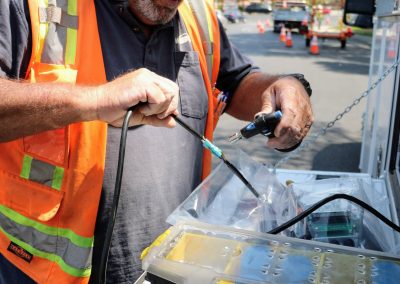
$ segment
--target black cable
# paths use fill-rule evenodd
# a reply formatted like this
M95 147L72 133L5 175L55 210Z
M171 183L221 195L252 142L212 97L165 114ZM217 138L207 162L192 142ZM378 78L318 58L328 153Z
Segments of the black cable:
M108 223L102 251L100 260L98 280L95 282L101 284L106 283L106 274L108 257L115 221L119 200L120 195L124 163L126 143L127 133L130 119L134 110L131 107L127 112L124 118L121 133L119 153L114 193L112 206L111 209L111 215Z
M171 115L179 125L180 125L190 133L194 136L202 141L206 139L205 137L197 132L188 125L176 115L175 114L171 114Z
M334 200L339 199L345 199L354 203L355 203L368 211L374 215L387 225L396 231L400 233L400 227L392 222L379 212L372 207L366 203L352 196L345 194L334 194L334 195L327 197L316 203L295 217L281 225L269 231L268 233L273 234L277 234L287 229L308 216L319 208L328 203Z
M221 159L230 170L237 176L252 193L257 199L258 197L259 199L260 195L258 192L252 185L236 167L226 159L224 155L222 155Z
M222 152L222 156L216 156L221 159L225 164L245 185L254 195L258 199L260 195L257 191L244 176L233 164L228 161L223 153ZM202 141L203 143L207 140L204 136L197 132L188 125L176 115L175 114L171 114L171 115L175 120L181 126L195 137ZM215 154L212 150L208 148L211 152L211 153L215 155Z

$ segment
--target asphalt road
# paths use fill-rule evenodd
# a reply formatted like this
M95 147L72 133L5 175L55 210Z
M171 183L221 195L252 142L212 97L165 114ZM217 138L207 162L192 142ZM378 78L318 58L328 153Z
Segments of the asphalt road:
M304 37L298 34L293 34L293 48L287 48L279 39L279 34L274 34L271 27L267 27L265 33L259 33L257 27L257 21L261 21L265 25L268 16L261 14L246 15L246 23L225 24L228 36L238 49L249 57L265 72L282 74L287 73L303 73L311 84L313 90L312 101L315 118L309 137L310 138L317 133L349 105L367 89L371 43L371 37L354 36L348 40L346 49L341 49L339 40L319 40L319 55L311 55L305 45ZM362 136L362 118L366 103L364 99L338 122L306 149L280 166L279 168L293 169L350 172L359 172L359 159ZM260 136L238 142L234 145L228 143L226 139L246 124L225 114L221 118L215 133L215 143L229 156L236 155L239 148L256 160L266 164L274 164L288 155L265 147L265 138ZM219 161L214 161L215 166Z

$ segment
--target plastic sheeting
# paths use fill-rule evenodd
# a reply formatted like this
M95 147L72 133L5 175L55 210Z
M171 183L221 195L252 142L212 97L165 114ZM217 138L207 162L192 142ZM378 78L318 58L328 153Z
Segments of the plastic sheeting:
M294 231L296 237L315 240L330 243L354 247L363 248L387 252L396 253L394 234L392 230L376 217L356 204L344 199L339 199L324 205L295 226ZM295 183L291 184L290 188L295 196L297 207L299 211L303 211L322 199L337 193L343 193L357 198L370 205L383 214L388 215L389 200L386 194L381 194L380 197L371 200L366 193L373 191L372 182L370 178L342 177L310 181L302 183Z
M370 178L359 178L350 176L330 178L319 180L308 177L305 181L295 182L287 186L279 182L274 170L253 160L241 151L232 162L249 181L261 196L257 199L244 184L222 163L195 190L167 219L168 223L173 224L183 220L195 220L210 224L221 225L258 232L267 232L284 223L320 200L336 193L344 193L355 197L369 204L384 215L389 216L389 201L386 193L382 192L370 194L374 189ZM357 205L345 200L335 200L323 206L301 221L282 233L287 236L349 246L376 250L393 253L398 253L393 230L374 216ZM371 201L368 196L375 196Z
M266 232L295 216L296 210L294 201L290 193L277 179L275 174L267 167L252 160L241 151L236 160L231 161L241 172L245 177L253 186L260 195L257 199L246 186L224 164L220 164L207 179L203 181L193 193L168 217L167 222L173 224L181 220L191 220L195 219L210 224L224 225L253 231Z

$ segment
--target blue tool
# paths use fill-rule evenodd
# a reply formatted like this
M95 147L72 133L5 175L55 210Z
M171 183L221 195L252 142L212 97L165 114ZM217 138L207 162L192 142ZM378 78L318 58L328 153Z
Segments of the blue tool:
M238 132L229 137L228 140L232 143L244 138L248 139L258 134L261 134L268 137L273 137L273 133L277 124L278 124L282 116L282 112L279 110L268 114L264 113L257 116L254 121L253 121L247 125Z

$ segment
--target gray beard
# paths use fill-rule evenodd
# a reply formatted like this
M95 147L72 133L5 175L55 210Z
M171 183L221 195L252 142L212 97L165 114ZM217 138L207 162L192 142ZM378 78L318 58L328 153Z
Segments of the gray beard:
M148 19L150 21L154 24L158 25L161 24L165 24L171 20L174 16L177 10L164 7L159 7L151 0L136 0L138 1L134 1L135 10L142 14L144 18Z

